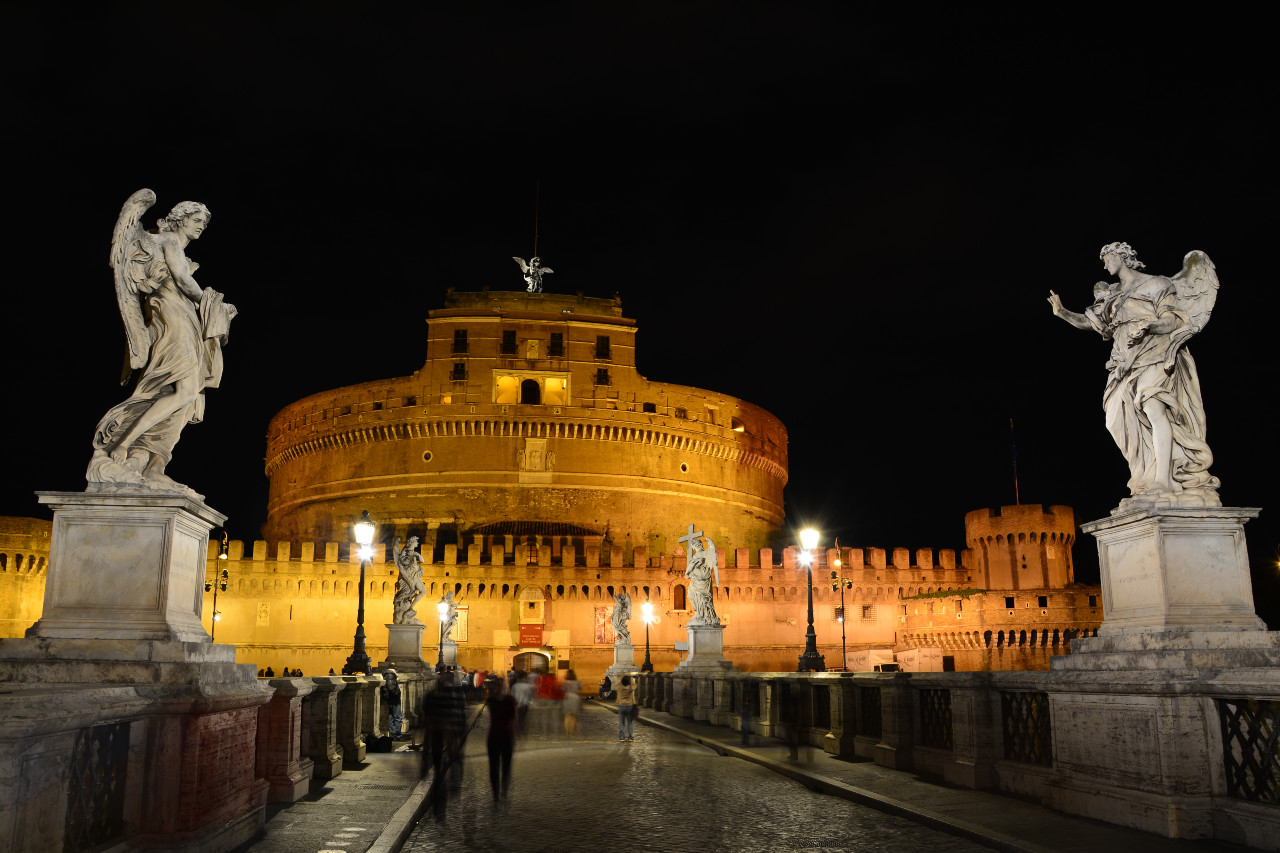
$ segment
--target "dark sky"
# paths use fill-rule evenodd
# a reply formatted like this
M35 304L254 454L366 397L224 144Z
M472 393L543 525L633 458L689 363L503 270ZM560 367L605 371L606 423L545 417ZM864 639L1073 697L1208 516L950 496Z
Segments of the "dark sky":
M9 381L0 433L11 458L0 489L0 514L42 516L34 490L81 490L93 424L115 402L123 336L107 261L113 222L125 198L144 185L160 197L147 222L184 198L206 202L214 219L188 254L202 265L197 279L237 305L222 388L210 393L206 423L187 428L168 472L227 514L233 538L253 539L265 516L264 437L268 419L285 404L321 389L411 373L425 361L425 317L448 289L523 289L511 256L532 254L537 197L540 249L552 291L622 296L625 313L639 321L638 368L648 378L714 389L763 405L790 429L789 525L816 524L847 546L962 548L965 511L1014 502L1009 419L1015 420L1022 501L1074 505L1078 522L1105 516L1125 493L1126 465L1103 426L1100 403L1108 343L1053 318L1044 297L1054 288L1078 311L1104 273L1097 249L1113 239L1131 242L1151 271L1173 275L1191 248L1213 258L1223 285L1211 323L1194 341L1224 503L1269 508L1276 472L1274 331L1280 307L1272 274L1276 79L1262 28L1229 15L1070 17L912 4L909 16L871 19L868 4L452 4L451 9L274 3L205 11L166 4L4 10L10 272L4 316ZM1260 612L1280 625L1277 507L1247 527ZM1082 535L1075 551L1081 579L1097 579L1094 540Z

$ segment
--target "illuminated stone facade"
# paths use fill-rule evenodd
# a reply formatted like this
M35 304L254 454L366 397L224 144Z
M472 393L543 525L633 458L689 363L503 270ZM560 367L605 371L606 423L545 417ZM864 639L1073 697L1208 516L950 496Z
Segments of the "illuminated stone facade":
M579 556L590 546L658 554L675 544L667 541L693 519L723 547L759 549L783 522L782 490L787 480L787 433L781 421L756 405L716 392L645 379L636 370L636 324L622 315L621 301L536 292L449 293L444 309L429 312L425 365L411 376L371 382L313 395L283 408L269 423L266 461L270 492L264 535L268 541L348 539L348 524L366 508L388 536L416 534L439 561L445 545L479 546L487 563L496 547L552 542L558 560L559 540L576 547Z

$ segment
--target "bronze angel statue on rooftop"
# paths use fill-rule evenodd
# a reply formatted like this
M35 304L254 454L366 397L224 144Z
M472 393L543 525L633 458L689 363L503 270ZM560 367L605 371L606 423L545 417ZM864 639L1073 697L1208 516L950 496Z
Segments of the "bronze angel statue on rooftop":
M93 455L86 473L89 491L124 491L151 490L203 497L168 477L164 472L184 426L203 420L206 389L219 386L223 368L221 352L237 309L214 290L200 287L192 276L199 266L186 258L186 246L200 237L212 217L207 207L191 200L179 203L148 232L139 221L156 202L155 193L145 188L131 195L120 212L113 236L110 260L128 348L123 385L136 373L137 381L131 396L105 413L93 436Z
M522 257L513 256L513 260L517 262L520 268L527 286L527 292L543 292L542 275L554 273L551 268L541 267L540 258L535 255L527 264Z
M1129 244L1117 242L1103 246L1099 256L1108 272L1118 277L1118 283L1098 282L1094 288L1094 303L1081 314L1065 309L1058 295L1051 290L1049 300L1054 314L1077 328L1096 331L1113 342L1103 403L1107 427L1130 466L1130 497L1121 503L1120 510L1172 506L1220 506L1217 478L1208 474L1213 456L1206 442L1205 412L1195 363L1186 345L1189 339L1204 328L1215 304L1219 283L1213 262L1200 250L1186 254L1181 272L1172 277L1140 273L1144 267Z

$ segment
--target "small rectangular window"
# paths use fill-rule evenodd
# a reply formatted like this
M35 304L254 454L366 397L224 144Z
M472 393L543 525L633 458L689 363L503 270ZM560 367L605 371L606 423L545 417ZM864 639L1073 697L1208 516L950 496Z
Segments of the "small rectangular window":
M1097 595L1088 595L1088 605L1092 608L1097 606Z
M656 404L649 402L643 402L642 405L642 412L647 413L656 413Z
M1005 608L1011 609L1015 607L1015 598L1012 596L1006 596L1005 599Z
M834 614L836 621L840 622L844 622L844 608L837 605L834 609Z
M383 402L373 402L373 410L376 411L382 410L383 406Z
M551 333L548 353L549 357L556 358L560 358L564 357L564 340L563 333Z
M452 353L457 354L464 354L468 353L468 348L467 331L459 329L454 331L454 337L452 349Z
M501 355L516 355L517 351L517 346L516 333L514 330L502 331Z
M958 599L956 602L956 611L959 612L963 610L963 599Z
M875 605L864 605L862 608L862 620L875 620Z
M678 419L687 419L688 415L686 409L682 407L676 407L673 411L673 416Z
M610 340L609 336L597 336L596 351L596 359L607 359L611 358L610 353Z
M596 374L595 383L598 386L610 386L610 378L608 368L602 368L597 370Z
M451 376L451 381L463 381L467 379L466 365L465 362L455 362L452 369Z
M1038 606L1041 608L1046 608L1048 604L1047 596L1038 596Z

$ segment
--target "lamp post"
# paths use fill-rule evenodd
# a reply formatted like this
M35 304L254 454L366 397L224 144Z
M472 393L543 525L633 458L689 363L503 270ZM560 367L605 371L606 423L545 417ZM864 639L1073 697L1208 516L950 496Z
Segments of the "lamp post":
M831 577L833 581L832 588L834 592L838 587L840 594L840 618L842 637L842 657L840 670L844 671L847 667L846 628L847 613L845 607L844 590L852 587L852 580L843 577L841 573L842 561L837 555L834 566L836 570L831 572ZM838 538L835 543L837 552L839 554Z
M646 638L645 649L645 659L640 672L652 673L654 669L650 656L649 633L649 627L653 620L653 604L649 601L642 603L642 615L645 626L645 634Z
M444 668L443 652L444 632L444 627L448 611L448 604L443 600L437 604L437 608L440 625L439 629L438 660L436 667L436 673L443 672Z
M213 591L214 596L210 635L211 643L215 641L216 629L216 624L220 619L220 612L217 608L217 596L219 591L226 591L229 577L227 569L221 568L215 572L215 580L205 582L205 592ZM229 535L224 531L221 539L218 557L218 561L224 561L228 559L228 553Z
M807 528L800 533L803 550L801 558L808 571L808 602L806 644L804 653L799 656L798 672L826 671L824 657L818 653L816 646L816 636L813 623L813 591L812 574L813 550L818 545L819 533L816 529Z
M366 563L370 561L372 556L372 544L375 527L366 509L354 526L355 539L359 547L360 572L358 596L358 614L353 653L348 658L342 670L343 674L369 673L372 668L371 661L365 650L364 611L364 602Z

